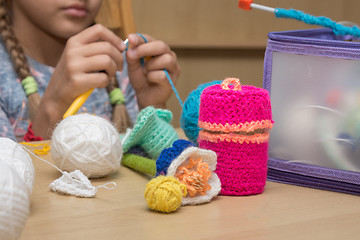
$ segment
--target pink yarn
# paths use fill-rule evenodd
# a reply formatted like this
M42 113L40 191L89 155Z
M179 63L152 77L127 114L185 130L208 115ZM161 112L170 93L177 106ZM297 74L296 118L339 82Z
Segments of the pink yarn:
M217 153L218 160L217 167L215 171L220 179L222 188L220 193L223 195L249 195L262 193L266 182L267 173L268 143L263 143L259 144L255 143L248 143L238 144L240 143L221 141L216 143L214 142L199 140L198 143L201 148L213 150Z
M271 108L270 97L267 91L263 89L250 86L241 86L238 79L230 78L232 79L226 79L220 84L208 87L202 92L199 113L199 126L204 129L199 132L198 144L201 148L213 150L217 153L218 161L217 167L215 171L220 179L222 188L220 194L227 195L249 195L262 193L266 184L267 172L268 146L268 133L273 124Z
M257 88L253 86L242 86L242 91L226 90L222 89L220 84L208 87L203 90L200 101L200 108L199 121L202 122L222 124L236 124L262 120L267 119L272 119L271 107L269 94L265 89Z

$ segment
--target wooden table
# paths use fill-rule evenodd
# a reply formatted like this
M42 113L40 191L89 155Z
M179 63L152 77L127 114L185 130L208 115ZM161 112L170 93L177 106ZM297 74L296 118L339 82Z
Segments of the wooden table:
M81 198L63 195L50 191L48 185L53 181L61 176L59 172L49 165L33 157L34 166L36 171L35 184L31 199L31 212L20 240L85 240L100 239L104 240L123 239L217 239L237 239L241 240L250 239L287 239L322 239L350 240L360 239L360 198L356 196L289 185L267 182L264 193L253 196L219 196L210 203L196 206L183 206L173 213L169 214L155 212L148 209L144 197L144 190L149 178L122 166L118 173L102 179L92 180L94 186L113 181L118 185L115 190L100 189L94 198ZM51 154L42 157L51 161Z

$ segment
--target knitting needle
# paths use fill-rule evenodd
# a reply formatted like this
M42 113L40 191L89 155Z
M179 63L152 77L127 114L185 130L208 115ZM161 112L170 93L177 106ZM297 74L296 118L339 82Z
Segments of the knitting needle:
M360 37L360 29L355 26L350 27L337 23L329 18L321 16L319 17L313 16L298 10L292 9L273 8L253 3L253 0L239 0L239 8L246 10L251 10L252 8L265 11L274 13L276 17L283 18L290 18L298 20L308 24L319 25L324 27L331 28L336 35L352 35L356 37Z
M273 8L257 4L253 3L253 1L251 0L239 0L239 8L246 10L256 9L270 12L274 13L275 12L275 8Z

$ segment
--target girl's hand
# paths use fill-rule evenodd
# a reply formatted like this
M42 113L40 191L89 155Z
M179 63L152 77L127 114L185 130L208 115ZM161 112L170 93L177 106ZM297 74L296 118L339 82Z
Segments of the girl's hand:
M52 100L55 100L66 108L71 104L76 97L92 88L102 88L107 86L110 79L114 77L117 70L121 70L123 65L123 57L121 52L125 50L125 45L121 39L108 29L99 24L88 28L68 40L63 53L56 67L51 80L48 86L45 94L49 93Z
M136 92L138 102L140 109L150 105L161 108L165 108L166 107L165 103L169 98L172 92L171 86L165 74L164 68L167 70L174 84L175 84L180 74L180 68L178 64L176 54L171 50L169 46L162 41L156 40L150 36L144 35L148 42L146 44L142 37L136 34L130 34L128 37L129 43L129 47L126 53L126 55L128 66L128 72L131 84ZM147 59L142 67L140 58Z
M126 47L122 40L108 29L100 25L94 25L75 35L68 40L62 55L57 65L40 104L36 118L33 124L33 129L38 135L46 138L49 133L42 132L41 129L51 129L57 122L61 120L63 115L75 99L77 97L83 93L93 88L102 88L107 86L111 78L113 78L117 70L121 70L123 65L123 58L122 53ZM42 128L39 123L44 125Z

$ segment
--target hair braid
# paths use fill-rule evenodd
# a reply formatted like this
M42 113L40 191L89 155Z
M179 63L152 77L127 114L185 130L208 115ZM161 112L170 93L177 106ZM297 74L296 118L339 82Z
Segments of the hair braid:
M18 76L23 81L26 77L31 76L30 69L27 60L26 56L22 48L15 35L12 27L12 23L10 15L9 5L9 1L5 0L0 0L0 28L1 36L7 51L11 59L16 72ZM36 92L29 95L28 100L30 115L30 120L33 121L35 117L37 108L40 102L40 95Z
M131 122L125 106L124 104L114 104L113 107L112 117L112 121L115 127L117 128L118 132L123 133L125 132L127 128L131 127ZM110 82L106 89L110 95L110 92L117 88L118 88L118 83L116 77L114 77Z

